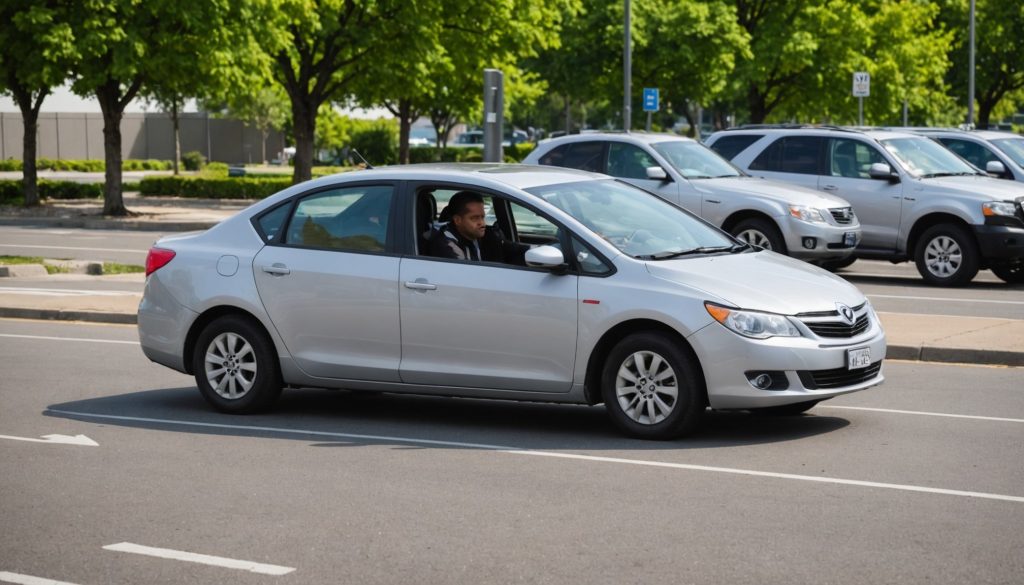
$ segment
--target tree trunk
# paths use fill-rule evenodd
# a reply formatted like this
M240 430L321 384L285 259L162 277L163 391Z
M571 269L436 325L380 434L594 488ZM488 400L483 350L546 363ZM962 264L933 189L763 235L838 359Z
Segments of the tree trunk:
M748 91L748 108L750 115L750 122L753 124L759 124L763 123L768 113L766 110L766 96L759 91L756 87L751 86Z
M292 96L292 108L296 149L294 161L293 184L297 184L311 179L316 122L316 115L318 104L313 104L312 98L298 99Z
M33 108L30 98L22 104L19 98L19 104L22 114L24 130L23 141L23 186L24 206L29 207L40 205L40 199L38 187L37 164L37 141L38 119L38 108Z
M123 116L123 108L120 104L120 88L118 82L109 82L97 89L96 94L101 107L104 121L103 133L104 137L105 167L104 203L103 214L111 216L124 216L129 214L123 202L122 185L122 163L120 122Z
M400 124L399 145L399 164L409 164L410 151L409 141L411 130L411 119L412 109L410 100L406 99L399 99L398 115Z
M269 130L263 129L260 130L261 136L261 150L262 164L265 165L267 164L266 149L266 144L269 134Z
M565 127L565 133L567 134L571 133L571 100L569 95L565 95L564 98Z
M181 158L180 135L179 115L177 99L174 99L172 105L172 116L174 139L174 149L175 151L173 163L173 173L175 176L179 175L179 162Z

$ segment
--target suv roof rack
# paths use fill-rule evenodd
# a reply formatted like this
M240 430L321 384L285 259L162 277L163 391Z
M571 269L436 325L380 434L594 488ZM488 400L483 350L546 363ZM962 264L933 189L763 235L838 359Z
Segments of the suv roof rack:
M724 131L736 130L769 129L821 129L847 131L857 131L847 127L825 124L789 123L772 123L770 124L745 124L730 128L724 129Z

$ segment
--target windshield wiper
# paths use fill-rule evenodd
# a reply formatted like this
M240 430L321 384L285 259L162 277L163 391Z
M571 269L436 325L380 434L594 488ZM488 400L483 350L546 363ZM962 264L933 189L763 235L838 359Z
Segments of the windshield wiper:
M713 247L699 247L687 250L669 251L646 255L641 255L637 256L638 259L647 260L661 260L685 256L703 254L722 252L730 252L738 246L746 246L744 245L733 245L735 246Z
M982 173L972 172L940 172L936 173L925 174L920 177L923 178L933 178L955 176L972 176L979 175Z

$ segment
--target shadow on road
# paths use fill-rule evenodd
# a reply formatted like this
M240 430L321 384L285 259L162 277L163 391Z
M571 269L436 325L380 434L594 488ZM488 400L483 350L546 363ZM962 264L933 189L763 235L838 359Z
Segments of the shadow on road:
M884 285L903 288L910 287L916 287L920 289L940 292L944 291L973 290L1009 291L1016 290L1024 290L1024 284L1011 284L1000 281L999 282L973 281L962 287L931 287L926 285L920 277L889 275L881 275L850 273L840 271L835 274L854 284L859 283L877 285Z
M175 432L313 441L313 446L359 446L367 444L393 444L404 447L457 447L473 445L542 450L619 450L646 451L721 448L792 441L837 431L850 424L845 418L815 415L772 417L739 412L708 412L702 429L693 436L667 442L636 440L620 436L607 418L603 406L586 406L306 389L285 391L273 412L253 415L227 415L215 411L202 399L194 386L136 392L50 405L43 415L105 425Z

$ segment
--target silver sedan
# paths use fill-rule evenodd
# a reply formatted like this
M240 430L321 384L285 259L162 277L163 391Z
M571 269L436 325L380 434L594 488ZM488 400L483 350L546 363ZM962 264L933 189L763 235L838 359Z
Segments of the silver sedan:
M213 407L226 412L251 412L269 409L284 387L313 387L593 404L604 403L612 421L629 435L660 440L695 431L706 409L756 409L779 414L798 414L825 399L881 384L886 337L870 304L856 288L826 271L740 241L662 199L603 175L552 167L482 164L409 166L350 172L296 185L258 203L204 232L160 239L147 258L147 282L138 320L142 348L150 360L195 376L201 394ZM476 247L465 259L438 251L457 246Z

